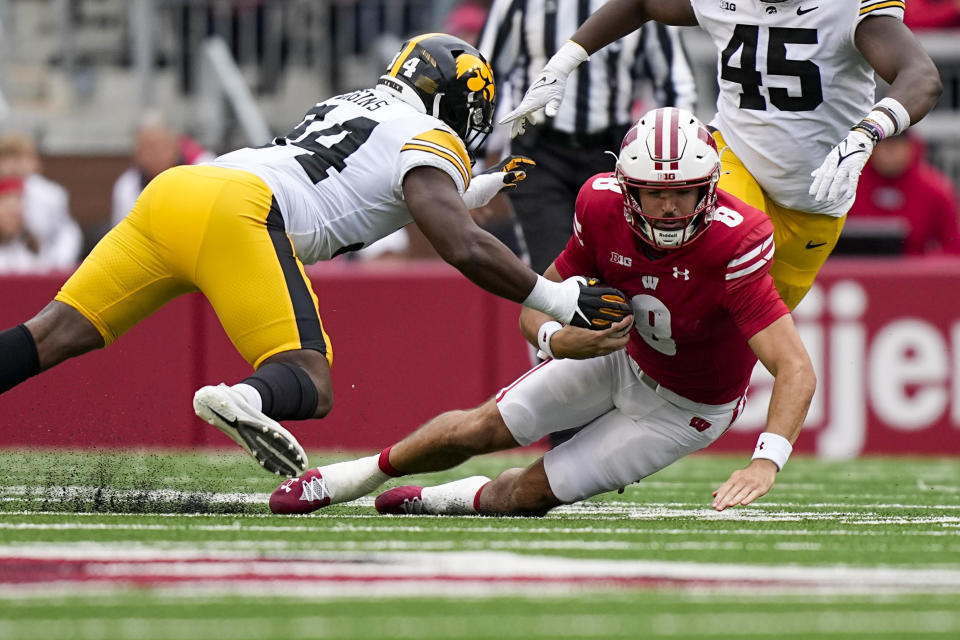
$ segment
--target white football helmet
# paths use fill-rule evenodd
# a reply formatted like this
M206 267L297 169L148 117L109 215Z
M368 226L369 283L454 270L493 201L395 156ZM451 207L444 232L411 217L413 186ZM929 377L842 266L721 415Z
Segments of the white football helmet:
M685 110L669 107L652 110L645 114L627 133L622 144L616 167L616 175L624 197L624 215L631 229L643 240L657 249L675 249L690 243L704 231L710 223L717 201L716 189L720 174L720 160L716 144L707 127L691 113ZM640 190L690 189L694 187L700 188L700 197L694 211L681 216L666 218L645 214L641 206Z

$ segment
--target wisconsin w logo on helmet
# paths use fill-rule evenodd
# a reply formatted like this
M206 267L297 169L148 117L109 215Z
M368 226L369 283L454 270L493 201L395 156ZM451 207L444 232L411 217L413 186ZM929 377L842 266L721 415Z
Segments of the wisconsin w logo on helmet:
M419 110L442 120L462 139L471 155L492 129L496 90L492 70L480 52L461 39L443 33L431 33L414 37L404 43L378 82L378 86L396 95Z

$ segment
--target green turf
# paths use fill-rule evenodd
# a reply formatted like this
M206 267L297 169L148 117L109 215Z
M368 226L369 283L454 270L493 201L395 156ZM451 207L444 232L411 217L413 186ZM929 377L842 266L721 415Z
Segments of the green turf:
M0 546L43 545L51 551L98 544L120 549L230 550L264 554L314 552L361 554L389 551L486 551L569 558L717 563L772 567L887 568L913 571L960 570L960 461L943 459L865 459L838 463L793 457L771 493L753 506L716 513L709 509L711 493L745 457L693 456L640 483L544 518L377 517L369 502L336 506L305 517L270 516L262 499L279 483L239 454L1 452L0 451ZM154 589L19 596L8 590L0 594L0 638L158 638L634 638L960 638L960 594L956 590L846 594L691 591L668 588L612 589L608 587L567 594L500 598L451 594L444 599L297 594L194 594L189 597ZM472 474L493 475L507 466L527 463L530 456L486 456L451 472L404 479L403 483L431 484ZM311 461L318 465L331 458L315 454Z

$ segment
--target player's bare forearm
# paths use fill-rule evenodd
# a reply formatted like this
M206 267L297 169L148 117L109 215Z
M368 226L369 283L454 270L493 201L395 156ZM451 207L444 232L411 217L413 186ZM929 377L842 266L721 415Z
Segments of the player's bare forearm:
M785 315L750 339L749 344L760 360L774 377L774 385L769 406L765 431L785 439L792 445L798 438L816 386L816 377L810 360L797 333L790 315ZM756 458L745 468L736 470L713 494L713 508L721 511L728 507L749 504L769 491L774 484L778 470L777 464L770 459Z
M878 16L864 19L858 27L855 36L855 43L858 49L881 77L891 85L886 95L901 103L910 116L911 124L918 122L934 107L942 92L942 83L936 66L909 28L900 21L888 16Z
M788 314L781 317L749 340L749 344L763 364L774 377L774 385L769 405L765 430L787 439L792 446L799 435L816 387L816 377L812 364L793 323L792 316Z
M570 38L581 46L590 54L638 29L648 20L656 20L664 24L684 26L693 26L697 24L695 14L688 0L611 0L591 15Z
M505 246L493 236L476 225L469 213L452 180L440 170L430 167L419 167L408 172L403 184L404 197L413 219L440 256L478 286L494 294L516 302L523 302L530 293L536 281L536 275Z

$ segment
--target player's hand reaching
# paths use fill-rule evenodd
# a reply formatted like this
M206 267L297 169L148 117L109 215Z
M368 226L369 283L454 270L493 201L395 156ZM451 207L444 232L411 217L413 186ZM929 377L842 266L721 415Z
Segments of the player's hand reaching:
M501 125L510 124L510 136L514 137L524 133L527 122L534 126L542 123L546 117L556 117L562 101L568 76L577 66L590 58L582 46L568 39L549 61L527 90L518 106L499 121Z
M759 458L752 460L747 467L734 471L728 480L721 485L713 494L712 508L721 511L728 507L749 504L769 491L774 484L778 468L776 464L768 459Z
M526 177L526 170L536 165L532 159L524 156L512 155L490 169L472 178L469 186L462 197L469 210L485 206L501 191L513 187Z
M874 139L857 129L850 131L845 139L832 149L819 168L812 172L813 181L808 192L819 202L840 202L852 198L856 192L859 177L874 148Z
M572 317L567 320L566 324L588 329L599 330L607 329L627 316L632 315L632 309L625 296L621 291L613 287L601 285L596 278L586 278L577 276L568 280L575 280L579 287L578 301Z
M545 68L535 79L524 95L519 105L498 122L502 125L510 124L510 138L525 134L527 122L532 126L540 125L548 117L555 117L558 112L565 90L567 75L549 70Z

